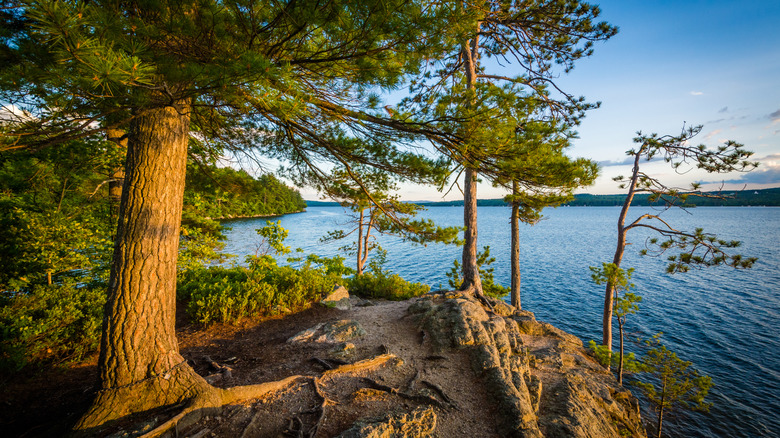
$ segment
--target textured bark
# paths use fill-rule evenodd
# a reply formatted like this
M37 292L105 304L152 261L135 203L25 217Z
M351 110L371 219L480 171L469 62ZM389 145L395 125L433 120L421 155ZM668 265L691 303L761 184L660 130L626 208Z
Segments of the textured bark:
M483 291L477 264L477 214L476 181L476 171L467 167L465 172L464 209L465 241L462 254L462 266L463 282L460 290L472 290L477 294L481 295Z
M185 401L198 395L216 391L191 369L179 353L175 330L175 306L176 266L186 167L186 157L189 134L189 107L185 101L178 105L151 110L133 120L130 127L124 185L103 326L99 364L101 389L93 404L76 429L91 428L133 413Z
M463 282L460 290L471 291L482 297L483 289L477 263L477 172L472 163L465 163L464 198L464 224L465 228L462 258L462 266ZM476 86L476 59L478 47L478 41L476 37L463 43L462 48L467 85L470 90L474 90ZM479 31L479 25L476 30Z
M109 200L112 214L114 217L118 216L121 199L122 189L124 182L125 172L124 165L113 170L109 175L108 192ZM107 139L113 142L126 151L128 142L125 131L118 129L107 129L106 131Z
M519 202L512 202L511 223L511 296L511 305L517 309L521 309L520 289L521 281L520 263L519 260L520 256L519 241ZM513 182L513 194L516 194L518 190L516 182Z

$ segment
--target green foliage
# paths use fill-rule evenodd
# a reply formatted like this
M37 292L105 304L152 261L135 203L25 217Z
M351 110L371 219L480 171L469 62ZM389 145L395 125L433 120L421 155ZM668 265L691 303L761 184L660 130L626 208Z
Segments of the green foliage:
M177 269L180 271L192 269L207 265L220 264L235 257L234 255L223 253L226 237L223 232L228 229L217 221L197 215L194 211L184 211L180 235L179 255L177 261Z
M235 170L231 168L221 168L214 166L197 166L188 164L184 206L185 216L189 210L198 216L214 218L249 217L263 215L279 215L305 210L306 204L299 192L288 187L271 174L264 174L257 178L253 178L243 170Z
M327 276L333 278L342 278L353 274L354 270L344 264L345 259L339 256L329 257L322 257L315 254L309 254L306 259L307 264L304 267L313 267L323 272Z
M279 314L300 311L320 300L323 295L331 291L340 280L337 275L329 274L327 264L317 267L308 265L299 270L288 266L278 266L275 260L269 256L254 257L249 268L239 267L228 268L212 267L189 270L180 275L177 288L179 299L185 301L188 314L197 322L206 325L216 322L233 323L244 318ZM330 263L330 268L339 263Z
M106 279L112 246L109 237L114 224L110 216L106 193L99 190L109 171L120 159L113 144L93 139L67 142L58 148L38 151L19 150L0 153L0 290L12 290L27 289L37 284L58 283L69 277L80 277L82 282Z
M350 255L355 256L358 275L363 274L363 269L371 251L379 248L376 238L376 234L396 236L407 242L422 245L435 242L449 244L459 244L458 235L459 227L439 227L431 219L420 219L416 216L426 208L416 204L401 202L396 195L390 193L398 188L394 181L398 178L386 172L366 169L364 165L349 170L337 169L331 173L330 184L321 186L332 198L339 200L341 205L351 210L347 230L330 231L319 240L326 242L331 242L344 239L356 233L356 240L339 248ZM360 173L359 179L361 183L356 182L356 173Z
M380 248L369 264L369 271L361 275L357 275L351 278L348 283L348 288L351 293L364 298L377 298L391 300L403 300L422 295L430 292L430 287L420 283L413 283L403 279L400 275L392 273L382 268L386 261L386 251Z
M487 267L496 261L495 257L490 256L489 246L485 246L482 251L477 254L477 265L479 269L479 274L482 280L483 292L487 295L492 297L499 298L506 296L509 292L508 288L504 287L499 284L495 283L494 273L494 268ZM459 261L456 259L453 263L454 266L446 274L449 279L449 286L457 289L461 287L463 280L460 274L461 272Z
M664 413L679 408L700 411L708 411L711 405L704 400L713 384L711 377L700 374L696 369L691 367L692 362L682 360L674 353L660 343L660 333L645 342L650 348L641 359L641 368L647 378L640 381L634 382L654 405L659 413L657 427L658 436L661 437L662 422Z
M281 227L281 221L280 220L276 222L266 221L266 226L256 230L257 234L261 236L261 240L256 250L256 255L267 255L271 253L279 255L289 254L291 251L290 247L284 246L283 242L287 238L289 231Z
M6 372L15 372L27 365L57 364L80 359L86 354L96 351L99 343L106 293L102 288L62 286L33 286L29 292L3 292L0 296L0 369Z
M620 353L611 351L605 346L598 344L593 340L589 340L588 347L596 360L603 366L607 368L612 366L617 367L620 362ZM623 364L622 373L636 373L642 371L641 363L637 360L635 353L631 352L623 355Z
M648 228L661 237L649 239L645 249L640 252L644 255L660 256L671 250L678 253L668 256L667 273L687 272L691 267L708 267L722 264L742 269L750 268L757 259L744 257L739 254L729 254L727 250L739 247L741 242L722 240L698 227L692 231L680 231L661 218L661 213L670 208L683 206L696 197L706 197L722 198L721 194L707 194L700 191L697 183L693 183L690 192L671 186L640 170L640 161L661 157L678 173L683 173L694 167L712 173L743 172L752 170L759 164L747 160L753 153L745 150L743 145L729 140L719 147L711 149L702 144L696 146L690 141L701 132L702 126L692 126L682 131L679 135L644 135L640 132L634 141L639 147L627 151L627 155L634 157L634 166L630 177L619 176L613 179L621 183L620 188L628 188L628 195L624 200L623 215L632 203L634 194L647 193L649 202L660 202L665 206L659 213L644 214L627 225L620 224L620 229L623 234L636 227Z
M613 263L603 263L601 268L595 267L589 267L592 273L591 276L592 280L598 285L607 284L613 289L627 291L635 286L634 284L630 283L631 277L635 269L631 268L627 270L622 269Z

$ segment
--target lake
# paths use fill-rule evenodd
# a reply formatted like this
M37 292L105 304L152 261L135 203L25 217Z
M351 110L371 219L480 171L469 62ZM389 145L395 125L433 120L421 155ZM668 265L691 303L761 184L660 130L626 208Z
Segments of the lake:
M664 344L703 373L712 377L715 385L707 399L714 404L709 413L679 413L665 420L664 431L666 436L727 437L780 436L780 250L780 208L762 207L700 207L666 212L662 215L679 229L703 228L726 240L742 240L741 254L760 258L751 270L716 267L672 275L664 274L665 258L642 257L638 255L648 235L635 230L630 233L623 268L634 267L635 292L643 296L639 314L629 316L626 328L632 338L647 338L662 331ZM601 313L603 306L603 288L591 282L589 268L611 260L615 249L618 207L564 207L545 210L545 219L533 226L521 225L522 307L535 313L537 318L578 336L585 342L601 339ZM402 242L395 238L383 238L379 240L388 253L387 268L411 281L426 283L436 289L447 286L446 273L461 253L458 247L436 244L423 247ZM341 207L312 207L305 212L274 218L290 231L286 245L323 256L340 255L338 248L348 242L324 244L318 241L327 231L341 228L348 218ZM479 246L490 245L491 254L498 260L494 264L496 281L509 286L510 209L506 207L480 207L478 211ZM264 219L226 221L231 228L225 252L240 255L254 254L259 238L254 230L266 224ZM430 207L423 215L442 225L462 225L463 207ZM653 207L632 207L630 219Z

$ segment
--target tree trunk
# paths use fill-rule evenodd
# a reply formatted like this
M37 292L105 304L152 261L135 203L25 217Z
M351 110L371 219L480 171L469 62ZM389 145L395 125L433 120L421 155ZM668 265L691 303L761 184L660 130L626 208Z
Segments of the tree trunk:
M357 266L357 271L356 275L358 276L362 275L363 271L364 260L363 253L363 244L364 246L363 237L363 230L364 214L364 210L361 209L359 217L358 228L357 253L357 258L356 262Z
M623 330L624 324L620 317L618 317L619 329L619 361L617 373L618 377L618 381L622 386L622 376L624 361L624 332Z
M116 218L119 212L123 183L124 185L125 170L123 165L111 171L109 175L108 194L112 218ZM125 131L118 129L106 129L107 139L112 142L122 149L127 150L128 139L125 135Z
M91 408L76 426L76 430L86 430L134 413L189 400L198 395L218 392L193 371L179 353L175 330L175 310L176 266L186 167L186 157L189 134L189 104L181 101L177 105L150 110L131 122L123 190L103 327L99 365L101 388Z
M639 167L639 162L644 145L642 145L635 155L634 165L632 173L632 177L629 183L629 190L620 213L617 226L618 232L616 248L612 263L620 267L624 253L626 242L626 233L625 220L634 197L638 179ZM605 290L605 299L603 313L603 339L602 344L612 351L612 323L615 289L608 281Z
M462 266L463 282L461 286L461 290L465 290L472 291L476 294L481 295L483 291L477 264L477 222L476 171L470 168L466 168L465 176L464 207L465 242L463 247L462 258Z
M664 380L662 388L661 398L661 402L659 406L659 410L657 428L657 438L661 438L663 419L664 410L664 406L666 395L666 380Z
M517 309L521 309L520 289L521 281L521 276L519 258L520 258L519 239L519 203L515 201L512 203L511 222L511 305ZM517 183L513 182L513 194L517 194Z
M477 264L477 173L471 162L465 164L464 189L464 224L465 228L464 243L462 255L462 266L463 282L460 290L473 291L477 296L482 296L483 290ZM462 50L468 90L476 90L476 71L478 43L476 34L473 39L467 41L462 44ZM476 30L478 36L479 24ZM467 147L473 148L474 144Z

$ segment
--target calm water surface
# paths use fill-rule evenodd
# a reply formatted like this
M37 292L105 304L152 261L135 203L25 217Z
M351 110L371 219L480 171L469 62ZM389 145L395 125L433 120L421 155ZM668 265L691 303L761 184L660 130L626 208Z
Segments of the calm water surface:
M688 211L669 211L663 215L680 229L700 227L725 239L743 241L742 254L760 258L753 270L739 271L725 267L710 268L672 276L663 274L666 263L663 259L637 256L647 236L633 230L623 266L636 268L634 279L636 290L643 298L639 313L628 318L627 332L646 338L662 330L665 345L714 380L715 386L707 397L714 405L709 413L681 413L670 417L664 428L667 436L712 437L780 437L780 283L780 208L746 207L700 207ZM611 260L616 240L617 207L570 207L545 210L546 219L534 226L521 226L522 306L536 314L537 319L548 322L578 336L585 341L601 338L600 331L603 289L590 281L589 267ZM460 255L459 247L441 245L416 246L385 237L380 243L388 252L388 267L409 280L429 284L435 289L448 284L445 274ZM305 212L278 218L289 231L288 246L324 256L336 255L343 243L323 244L318 241L327 231L340 228L347 218L341 207L314 207ZM510 242L509 207L483 207L478 210L480 246L491 245L497 281L508 287ZM226 252L243 256L255 253L258 239L255 229L264 225L265 220L231 220ZM441 225L462 225L462 207L432 207L425 214ZM634 217L650 207L634 207L629 217Z

